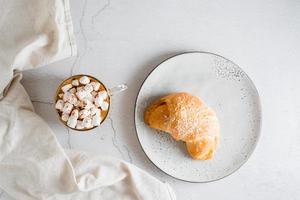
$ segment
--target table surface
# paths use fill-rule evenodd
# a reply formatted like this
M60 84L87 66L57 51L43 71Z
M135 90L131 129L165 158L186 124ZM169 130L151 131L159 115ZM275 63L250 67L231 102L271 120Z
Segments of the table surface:
M37 69L25 72L23 83L33 102L37 113L41 115L53 129L63 147L88 151L101 155L109 155L123 159L136 165L163 181L169 182L176 192L179 200L214 199L250 200L281 199L300 199L300 58L300 1L294 0L260 1L262 0L242 1L238 0L222 1L192 0L188 1L178 0L150 1L142 0L71 0L71 8L78 47L78 56ZM147 159L138 142L134 126L134 106L137 93L144 79L154 67L165 59L178 53L195 50L213 52L224 56L241 66L254 82L261 96L263 119L261 138L255 151L246 164L235 173L219 181L203 184L187 183L170 177L159 170ZM68 129L60 123L52 104L55 91L60 81L70 75L79 73L91 74L101 79L109 88L121 83L127 83L129 87L127 91L113 97L112 109L109 117L102 126L87 133L79 133ZM0 191L0 200L9 200L8 195Z

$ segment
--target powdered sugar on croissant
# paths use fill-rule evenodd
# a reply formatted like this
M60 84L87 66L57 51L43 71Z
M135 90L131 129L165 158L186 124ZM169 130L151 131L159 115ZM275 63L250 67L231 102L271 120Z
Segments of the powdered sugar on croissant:
M206 160L212 158L219 142L219 125L217 117L213 110L204 104L204 102L197 97L187 93L173 93L160 99L149 106L144 114L145 121L150 127L167 132L176 140L181 140L186 142L187 149L192 158L197 159Z

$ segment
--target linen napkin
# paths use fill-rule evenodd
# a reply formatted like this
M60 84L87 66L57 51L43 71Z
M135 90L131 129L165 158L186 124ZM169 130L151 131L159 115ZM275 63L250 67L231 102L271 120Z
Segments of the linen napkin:
M35 113L29 97L20 82L22 76L21 71L27 69L38 67L76 54L76 49L68 0L11 0L5 2L5 6L0 7L0 120L0 187L15 199L24 200L34 200L38 199L49 200L75 200L79 199L92 200L106 199L119 200L172 200L176 199L173 191L168 184L163 183L145 172L130 164L113 158L93 155L89 153L74 151L65 151L60 145L49 126Z

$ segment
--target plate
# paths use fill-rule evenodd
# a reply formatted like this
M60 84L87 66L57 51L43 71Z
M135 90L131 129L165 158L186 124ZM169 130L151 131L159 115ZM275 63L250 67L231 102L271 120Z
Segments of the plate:
M259 96L256 88L251 80L241 68L231 61L221 56L212 53L204 52L190 52L174 56L166 60L157 66L147 77L141 87L136 100L135 113L135 125L138 138L143 150L149 159L161 170L171 176L178 179L190 182L208 182L220 179L231 174L241 167L247 160L255 148L260 134L261 120L261 110ZM161 97L170 93L183 91L188 92L197 96L204 100L208 106L214 109L218 117L220 125L220 143L214 157L210 160L205 161L197 160L193 160L188 154L184 143L175 141L167 134L150 128L144 123L143 116L146 107L153 101Z

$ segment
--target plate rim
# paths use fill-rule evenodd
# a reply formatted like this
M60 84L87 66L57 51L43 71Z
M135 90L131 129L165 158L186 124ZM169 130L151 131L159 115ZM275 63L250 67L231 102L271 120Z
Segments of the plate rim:
M206 51L183 51L185 52L178 53L165 59L158 64L147 74L139 88L138 91L135 101L134 108L134 116L135 132L139 143L143 152L151 163L158 169L165 174L175 179L186 182L191 183L208 183L217 181L225 178L233 174L239 170L250 158L253 153L257 147L259 141L261 137L262 119L262 109L260 97L259 93L254 83L250 77L248 75L241 67L231 60L218 54ZM243 71L246 77L254 87L253 88L258 100L257 104L260 118L258 126L259 125L257 133L257 139L254 144L253 148L249 152L249 156L244 160L241 163L237 168L228 174L219 178L206 181L191 181L176 177L168 173L162 169L152 161L145 151L143 146L140 140L137 128L136 114L137 108L137 102L142 88L146 81L153 72L157 69L158 69L161 64L178 56L184 55L187 54L204 54L213 55L224 59L231 62L232 63L238 68Z

